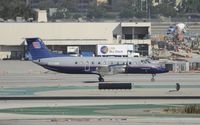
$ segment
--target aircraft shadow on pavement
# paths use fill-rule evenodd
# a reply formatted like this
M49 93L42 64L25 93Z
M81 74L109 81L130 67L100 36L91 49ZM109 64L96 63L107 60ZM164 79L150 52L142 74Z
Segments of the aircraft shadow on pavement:
M97 81L85 81L82 83L102 83L98 81ZM116 81L104 81L106 82L102 82L104 83L112 83Z
M85 81L82 83L99 83L99 81Z

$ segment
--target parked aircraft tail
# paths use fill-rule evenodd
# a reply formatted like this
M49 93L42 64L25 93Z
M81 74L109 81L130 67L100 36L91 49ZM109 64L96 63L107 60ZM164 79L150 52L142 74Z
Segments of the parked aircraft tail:
M26 38L27 46L27 51L30 53L32 60L35 60L43 58L57 57L64 56L63 54L59 54L51 52L50 52L43 42L40 38Z

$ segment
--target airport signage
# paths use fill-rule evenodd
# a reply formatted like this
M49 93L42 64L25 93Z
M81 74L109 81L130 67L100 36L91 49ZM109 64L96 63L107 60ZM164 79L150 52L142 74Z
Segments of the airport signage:
M109 55L113 56L118 55L127 55L128 50L133 50L133 45L97 45L97 54L100 55Z

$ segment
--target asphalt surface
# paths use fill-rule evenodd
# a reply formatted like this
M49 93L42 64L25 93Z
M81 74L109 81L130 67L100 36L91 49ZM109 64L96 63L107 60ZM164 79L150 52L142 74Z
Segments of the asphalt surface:
M162 118L162 120L160 119L150 119L152 120L148 119L150 118L144 119L137 118L128 120L126 118L122 118L122 120L113 118L103 119L94 119L88 120L88 118L84 119L78 119L74 118L70 119L66 118L60 119L51 118L53 119L43 120L16 120L6 121L2 120L0 124L1 125L95 125L103 125L107 124L112 125L149 125L199 125L200 121L200 120L196 119L190 119L192 118L187 119L169 118L171 119Z
M11 97L15 96L22 97L26 96L39 97L43 97L54 96L54 98L59 97L63 98L63 96L77 97L82 96L93 96L91 97L100 96L128 96L155 96L169 96L173 98L188 96L193 96L193 99L168 99L166 100L161 98L159 99L153 100L149 98L141 98L136 100L124 99L117 99L113 100L105 99L97 100L97 99L57 100L7 100L0 100L0 109L20 108L31 107L45 107L52 106L56 107L63 106L84 106L111 105L115 104L119 105L130 104L167 104L171 105L180 104L200 104L200 100L196 97L200 95L200 80L199 73L177 73L157 74L155 82L150 82L151 75L137 74L122 74L110 76L106 76L105 79L108 83L115 82L124 82L131 83L135 86L130 90L98 90L98 76L94 75L83 75L61 74L48 71L30 62L24 61L0 61L0 97ZM200 121L198 117L185 117L173 118L169 116L165 117L133 116L135 117L125 116L109 116L73 115L72 116L66 115L37 115L18 114L11 112L13 113L0 113L0 125L23 125L27 124L34 125L40 124L44 125L46 124L50 125L77 124L100 124L120 124L127 125L132 124L141 125L148 124L157 125L164 124L168 125L191 124L200 124ZM177 92L175 86L176 82L181 85L181 89Z
M165 100L163 99L171 100L175 99L176 100L180 99L181 100L185 99L190 100L194 100L192 99L199 100L200 100L200 96L128 96L124 95L126 96L11 96L7 97L9 96L0 97L0 100L6 101L9 100L19 100L23 101L34 100L39 100L37 101L42 100L120 100L118 99L123 100L134 100L143 99L147 100L145 99L158 100L162 100L160 99Z

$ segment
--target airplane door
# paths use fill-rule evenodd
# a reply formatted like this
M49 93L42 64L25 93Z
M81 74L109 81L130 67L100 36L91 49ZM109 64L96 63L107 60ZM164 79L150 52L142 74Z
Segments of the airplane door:
M85 63L85 71L90 71L90 63L91 62L87 61Z

